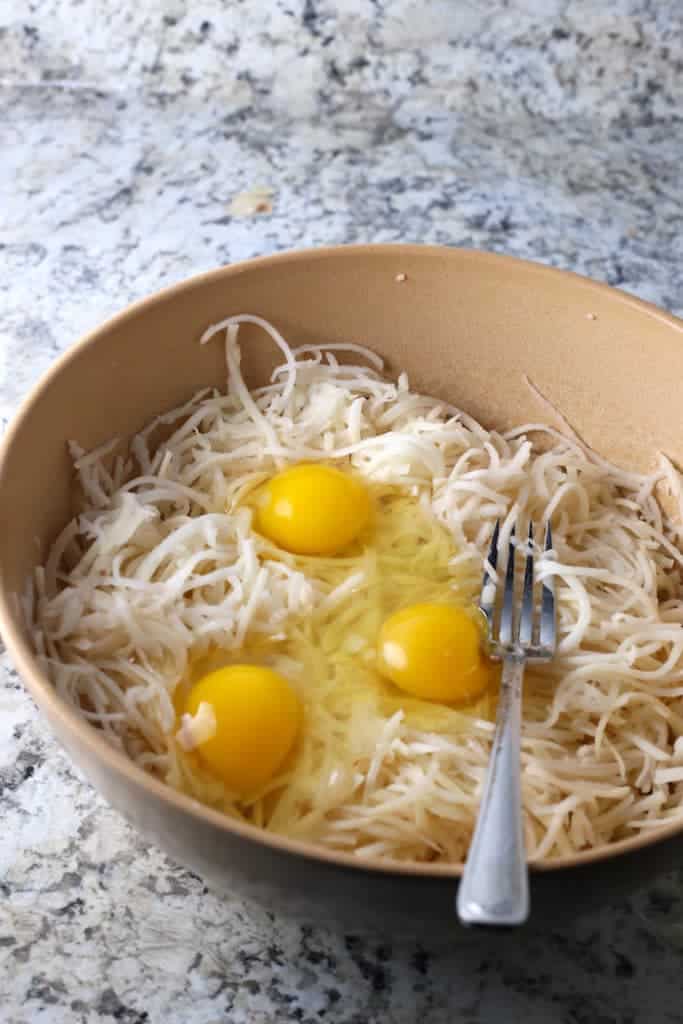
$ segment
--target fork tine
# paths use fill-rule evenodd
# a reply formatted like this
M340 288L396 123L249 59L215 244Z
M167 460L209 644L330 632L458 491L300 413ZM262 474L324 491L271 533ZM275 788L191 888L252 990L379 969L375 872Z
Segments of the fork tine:
M533 588L534 578L533 541L533 525L530 521L528 535L528 548L525 563L525 568L522 605L519 629L519 642L522 647L528 647L532 644L533 630L534 592Z
M542 584L541 614L539 634L539 645L547 653L555 652L556 644L556 615L554 585L553 577L548 577ZM544 551L548 552L552 547L552 538L550 522L547 522Z
M510 535L503 601L500 620L499 641L501 645L511 645L513 637L514 609L514 588L515 554L514 540L515 536L515 528L513 527Z
M487 620L490 635L493 628L493 617L496 594L496 583L488 569L489 564L494 571L497 567L498 551L498 541L500 525L499 519L495 525L484 573L480 598L480 608Z

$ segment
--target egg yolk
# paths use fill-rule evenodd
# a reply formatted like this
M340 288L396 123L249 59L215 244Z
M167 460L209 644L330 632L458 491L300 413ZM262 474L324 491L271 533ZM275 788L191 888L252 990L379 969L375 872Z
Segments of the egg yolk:
M368 523L371 511L371 503L366 489L357 479L334 468L315 464L300 464L278 474L259 489L256 498L255 526L258 531L280 547L292 553L306 555L334 555L346 548L360 533Z
M212 707L216 723L215 734L197 746L197 753L206 766L222 779L230 790L240 795L246 795L257 790L275 775L294 745L300 726L302 714L299 698L287 680L271 669L252 665L233 665L213 671L199 680L190 691L184 709L194 716L203 701Z
M470 701L480 696L489 684L489 666L481 651L481 631L473 617L462 609L444 604L423 603L404 608L387 619L381 627L378 640L378 665L380 672L401 689L420 698L445 703Z

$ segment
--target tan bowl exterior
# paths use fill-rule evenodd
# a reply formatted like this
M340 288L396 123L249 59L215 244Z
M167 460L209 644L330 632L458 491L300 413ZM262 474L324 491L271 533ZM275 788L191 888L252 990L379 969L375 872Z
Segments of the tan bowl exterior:
M386 914L399 914L412 929L418 920L429 932L438 920L452 927L454 893L461 868L364 862L272 836L231 821L156 782L105 743L100 735L59 699L34 658L17 610L16 596L70 514L72 473L65 444L71 438L89 449L114 436L128 437L155 415L180 403L205 386L225 384L222 345L216 340L200 350L197 340L208 325L233 313L252 312L270 319L292 343L358 341L387 358L390 372L407 369L413 388L450 400L489 425L500 427L549 420L549 411L532 396L525 373L595 449L626 466L648 468L658 449L683 462L680 391L683 374L683 323L644 302L574 275L501 256L436 247L359 245L286 254L234 265L194 278L133 305L68 350L32 391L7 433L0 456L0 627L8 648L30 692L75 762L119 811L170 854L217 885L310 914L316 908L358 926L368 911L386 927ZM585 898L592 904L614 897L681 861L683 823L603 849L534 868L531 895L537 920ZM247 380L258 384L278 358L265 334L247 326L241 335Z

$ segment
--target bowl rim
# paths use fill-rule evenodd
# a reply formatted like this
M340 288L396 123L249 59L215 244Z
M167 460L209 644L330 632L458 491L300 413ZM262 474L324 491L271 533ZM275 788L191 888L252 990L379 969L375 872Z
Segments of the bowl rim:
M327 849L315 843L275 834L232 818L176 790L151 775L114 747L74 708L60 698L41 666L14 619L12 606L15 595L8 593L0 576L0 634L24 684L50 723L57 720L62 730L130 788L140 790L196 820L202 820L221 831L280 852L359 873L439 879L462 877L463 864L407 862L354 855ZM124 324L151 305L161 304L171 297L201 287L205 282L287 262L404 254L411 258L427 255L440 255L483 267L488 265L525 271L544 279L571 279L588 290L615 298L622 304L646 314L683 334L683 321L651 303L574 272L497 252L438 245L382 243L341 245L288 250L232 263L190 276L131 303L74 341L47 369L22 400L0 442L0 479L17 434L36 402L58 374L65 370L83 349L97 342L102 333ZM651 847L683 833L683 810L680 819L622 840L575 854L529 863L532 874L541 875L598 863Z

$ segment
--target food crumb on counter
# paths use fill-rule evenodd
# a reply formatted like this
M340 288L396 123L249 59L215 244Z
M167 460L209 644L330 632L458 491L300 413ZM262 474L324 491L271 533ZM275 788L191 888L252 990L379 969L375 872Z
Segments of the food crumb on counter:
M274 192L270 187L256 186L251 189L234 196L230 204L229 213L235 217L246 217L271 213L273 208L272 199Z

